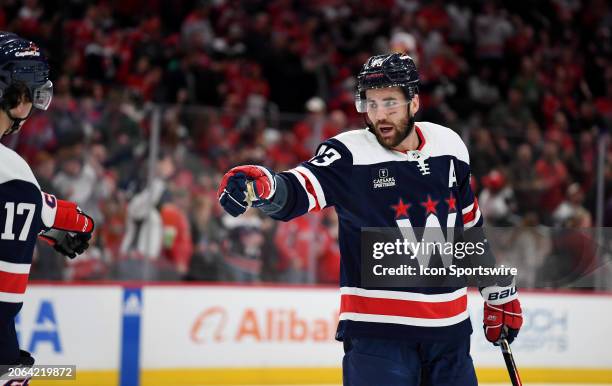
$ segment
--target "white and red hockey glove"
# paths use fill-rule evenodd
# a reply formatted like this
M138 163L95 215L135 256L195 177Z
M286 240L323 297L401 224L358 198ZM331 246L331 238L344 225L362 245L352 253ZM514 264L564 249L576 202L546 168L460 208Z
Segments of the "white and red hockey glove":
M487 340L499 346L499 342L503 337L510 343L516 338L523 323L522 311L517 292L516 287L502 287L493 286L482 288L480 291L485 301L484 308L484 331Z
M244 165L232 168L224 175L217 193L220 204L229 214L235 217L245 212L249 206L256 207L267 204L274 194L276 189L275 173L265 167L256 165Z
M38 236L55 248L55 250L68 257L73 258L82 253L89 247L89 243L94 229L94 222L92 218L81 211L79 207L75 203L57 199L55 196L43 193L43 208L42 212L43 224L47 229Z

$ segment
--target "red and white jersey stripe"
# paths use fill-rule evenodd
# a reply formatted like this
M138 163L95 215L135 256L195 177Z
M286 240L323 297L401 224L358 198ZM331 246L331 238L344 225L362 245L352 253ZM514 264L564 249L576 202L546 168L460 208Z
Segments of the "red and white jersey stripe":
M473 203L462 210L464 227L467 229L472 227L477 224L481 217L481 212L478 203L477 199L474 197Z
M454 325L468 319L469 315L467 309L467 288L462 288L450 293L430 294L383 290L370 290L354 287L341 287L341 299L340 320L348 320L378 323L390 323L413 326L426 327L442 327Z
M313 210L317 211L326 207L327 203L322 187L315 175L305 167L299 166L287 171L291 173L295 176L306 193L309 201L309 206L308 210L309 212Z
M30 264L22 264L5 262L0 260L0 302L17 303L22 302L27 285L30 268Z

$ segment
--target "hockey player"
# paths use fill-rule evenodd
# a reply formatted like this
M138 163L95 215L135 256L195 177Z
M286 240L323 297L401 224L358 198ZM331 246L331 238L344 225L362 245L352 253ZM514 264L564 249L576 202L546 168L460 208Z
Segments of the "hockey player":
M225 174L218 190L220 204L233 216L241 215L251 204L275 219L287 221L298 216L334 205L339 218L341 307L336 338L344 342L343 377L345 385L382 386L442 385L469 386L478 384L469 351L471 328L467 307L467 288L388 288L380 289L364 288L361 281L360 229L364 227L457 227L467 233L472 229L478 236L483 220L469 182L470 172L468 151L459 136L448 128L428 122L415 122L415 115L419 109L418 72L412 59L408 55L392 54L371 57L364 65L358 77L356 108L364 117L368 128L345 132L322 143L313 158L290 170L278 174L262 166L248 165L235 167ZM484 325L486 338L496 344L504 335L510 342L515 338L522 323L521 307L514 287L489 286L480 289L484 299Z
M94 227L92 219L80 211L76 204L58 199L41 191L38 183L26 161L12 150L0 144L0 376L0 384L13 385L28 384L28 379L6 379L8 367L33 365L34 360L28 352L20 350L15 328L14 319L21 309L36 240L41 237L61 253L72 258L86 250ZM34 109L46 110L51 103L53 88L49 76L49 69L46 59L35 44L12 33L0 32L0 137L18 132Z

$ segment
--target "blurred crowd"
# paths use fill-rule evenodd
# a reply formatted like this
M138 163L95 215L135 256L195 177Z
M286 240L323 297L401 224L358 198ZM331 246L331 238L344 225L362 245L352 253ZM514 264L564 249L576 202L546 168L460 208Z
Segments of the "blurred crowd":
M81 1L5 0L0 9L0 29L13 31L38 42L50 58L55 95L50 111L32 116L19 135L2 140L28 158L44 190L77 203L97 221L94 244L83 257L66 262L40 244L32 277L47 279L138 279L317 282L334 283L338 280L337 218L332 208L289 223L276 223L252 210L238 220L223 214L216 200L216 187L224 170L239 163L259 163L283 171L310 157L319 142L342 131L365 126L354 105L355 76L369 55L392 51L408 52L419 65L421 109L416 119L449 126L461 134L470 149L473 186L488 224L518 228L512 240L527 239L522 256L538 256L522 263L535 271L560 249L554 235L537 229L554 226L587 228L595 225L597 171L603 174L605 196L602 225L612 226L612 146L603 146L604 166L598 168L598 147L605 140L612 120L612 7L604 0L475 1L407 0L359 1L346 0L196 1L167 0ZM151 146L151 137L159 126L159 146ZM531 286L538 277L524 279Z

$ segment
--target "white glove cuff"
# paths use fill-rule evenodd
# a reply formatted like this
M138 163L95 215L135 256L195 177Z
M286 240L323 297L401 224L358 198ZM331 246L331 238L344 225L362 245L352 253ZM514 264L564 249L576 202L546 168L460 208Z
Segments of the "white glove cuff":
M493 305L502 305L507 303L513 300L518 299L518 292L515 286L513 285L505 287L496 286L492 286L481 288L480 292L483 298L488 304Z

